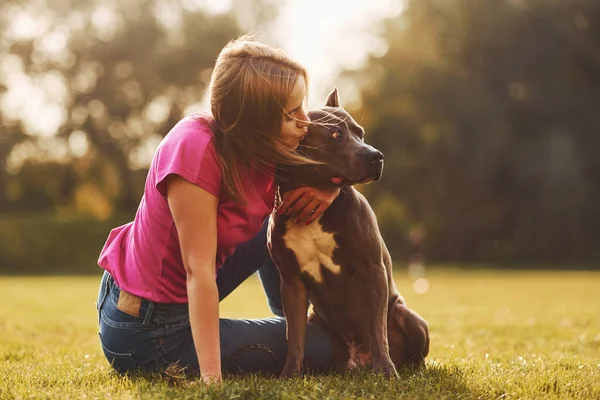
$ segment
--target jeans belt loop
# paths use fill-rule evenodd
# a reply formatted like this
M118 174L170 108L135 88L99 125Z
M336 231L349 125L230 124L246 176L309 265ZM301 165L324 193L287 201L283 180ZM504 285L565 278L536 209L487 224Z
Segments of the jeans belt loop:
M155 302L148 300L148 307L144 318L143 325L147 327L150 326L150 323L152 315L154 310L155 304Z

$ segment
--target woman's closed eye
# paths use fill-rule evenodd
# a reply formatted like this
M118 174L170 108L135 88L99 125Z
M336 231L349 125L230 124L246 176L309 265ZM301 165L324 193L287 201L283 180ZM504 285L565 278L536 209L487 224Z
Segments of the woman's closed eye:
M286 122L290 122L295 119L296 119L296 112L295 110L290 113L287 113L287 111L284 115L284 119Z

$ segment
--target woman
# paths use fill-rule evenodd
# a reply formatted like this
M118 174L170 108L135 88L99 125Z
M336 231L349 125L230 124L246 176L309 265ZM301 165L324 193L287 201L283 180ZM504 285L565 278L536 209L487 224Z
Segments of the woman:
M281 51L243 37L228 44L219 55L211 78L210 93L211 113L198 114L184 118L166 136L156 151L147 177L144 194L133 222L112 230L99 258L99 265L105 269L97 302L100 324L100 339L107 358L120 373L134 370L159 371L176 362L188 370L199 370L203 382L212 383L221 381L222 361L232 361L228 368L273 372L286 357L285 326L279 293L279 275L270 260L266 246L266 219L273 209L276 188L273 177L275 164L291 165L310 161L296 154L295 150L306 133L309 122L305 109L308 78L305 70ZM260 320L220 320L218 303L250 275L258 269L272 311L280 317ZM311 188L300 188L288 194L279 210L295 217L298 223L310 223L317 219L338 195L340 191L321 191ZM313 367L329 363L331 356L330 343L326 333L315 326L309 326L306 357L314 360ZM237 354L252 345L259 345L269 351L252 351L245 356Z

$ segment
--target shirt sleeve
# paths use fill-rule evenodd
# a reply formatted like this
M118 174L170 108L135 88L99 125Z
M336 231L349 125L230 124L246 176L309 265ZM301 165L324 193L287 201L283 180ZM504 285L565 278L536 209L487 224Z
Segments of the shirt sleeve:
M202 120L189 117L179 122L167 135L159 147L154 161L156 174L156 188L162 196L166 198L166 177L171 174L176 174L189 182L202 188L216 197L220 197L222 184L222 174L210 127Z

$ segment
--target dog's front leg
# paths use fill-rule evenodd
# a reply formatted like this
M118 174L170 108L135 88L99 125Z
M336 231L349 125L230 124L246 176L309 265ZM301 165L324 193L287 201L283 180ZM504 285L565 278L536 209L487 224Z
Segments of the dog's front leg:
M383 268L372 273L371 292L372 308L373 312L370 318L370 326L371 336L370 345L372 353L372 362L375 370L382 373L388 377L397 377L398 373L390 357L388 340L387 321L389 290L386 278L385 270Z
M308 298L308 291L299 276L282 280L281 285L282 304L286 320L287 352L286 362L280 377L291 377L299 373L301 369L304 357L304 352L307 322Z

